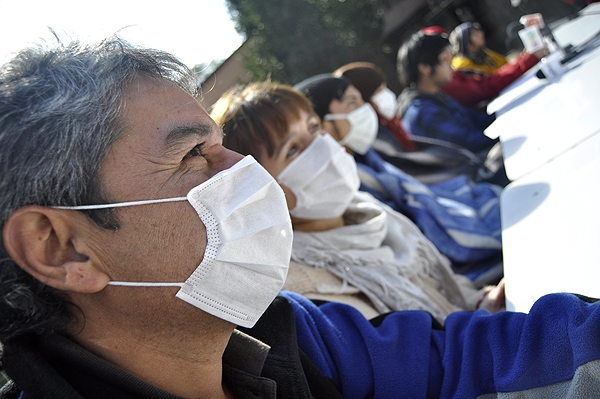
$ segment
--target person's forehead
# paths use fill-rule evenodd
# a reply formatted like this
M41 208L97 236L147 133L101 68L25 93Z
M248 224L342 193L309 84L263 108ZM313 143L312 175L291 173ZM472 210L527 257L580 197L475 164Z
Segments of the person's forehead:
M355 100L361 98L360 91L359 93L358 89L351 85L346 88L346 89L341 99L342 101L351 100Z
M298 138L302 136L304 132L309 130L306 128L307 120L311 117L317 117L309 114L302 109L298 109L298 114L288 112L285 116L287 127L286 131L279 130L275 131L275 126L270 126L270 140L273 147L273 153L269 154L265 145L260 148L259 162L275 177L279 172L287 163L285 157L285 153L293 143L297 142Z
M165 81L157 81L142 77L135 80L125 88L125 101L122 116L124 123L125 131L131 133L136 131L143 134L149 139L155 139L165 141L176 140L187 131L192 134L195 129L202 134L208 134L214 127L214 123L196 99L171 82Z
M183 102L196 106L199 102L188 93L184 91L172 82L164 80L156 80L148 77L140 76L125 86L125 97L124 110L138 110L152 108L173 108L180 107Z
M121 131L120 137L112 145L102 167L104 181L110 182L110 192L114 197L129 200L152 198L161 190L161 186L180 165L183 158L190 150L201 143L208 141L216 143L220 138L220 130L204 110L196 99L173 83L145 78L135 80L125 87L123 109L120 117ZM146 193L138 192L140 198L131 198L131 192L138 190Z
M287 124L287 131L283 132L278 132L277 146L281 149L284 144L298 134L303 132L303 131L307 130L307 121L313 118L318 118L313 114L311 114L302 109L297 109L297 114L287 113L285 117Z

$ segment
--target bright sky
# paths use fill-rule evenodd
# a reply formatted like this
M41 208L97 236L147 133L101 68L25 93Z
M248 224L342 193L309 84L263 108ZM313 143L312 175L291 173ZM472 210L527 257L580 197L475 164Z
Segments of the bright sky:
M118 34L131 42L167 51L179 57L189 67L214 60L226 58L241 45L243 39L235 30L227 12L224 0L170 0L158 2L143 0L0 0L0 63L5 62L12 53L30 43L37 43L41 37L51 41L52 36L47 27L53 28L61 38L76 37L85 41L96 41L112 34L122 28L129 26Z

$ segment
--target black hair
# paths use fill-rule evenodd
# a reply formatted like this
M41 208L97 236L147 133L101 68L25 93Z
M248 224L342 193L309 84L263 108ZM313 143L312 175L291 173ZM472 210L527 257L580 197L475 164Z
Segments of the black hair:
M411 38L402 45L398 52L397 61L397 70L400 81L407 86L415 85L419 83L420 77L418 66L420 64L430 66L432 69L439 65L439 56L450 44L449 40L443 35L429 35L422 32L417 32L411 36Z
M111 37L97 44L87 44L79 42L49 44L29 47L16 54L12 60L0 67L0 228L4 225L14 211L27 205L54 206L72 206L112 202L101 181L100 171L104 158L124 130L120 118L123 109L126 85L142 75L155 80L174 83L191 95L195 93L196 87L192 73L183 63L171 55L160 51L136 47L117 37ZM27 333L45 333L61 331L74 320L75 310L65 293L51 288L24 271L9 255L3 241L0 248L0 342ZM115 231L118 227L118 220L113 212L83 211L100 227Z
M334 77L333 74L321 74L308 78L293 87L300 92L310 100L316 113L322 121L324 116L330 113L329 106L334 99L340 102L346 90L350 84L349 80L344 77Z

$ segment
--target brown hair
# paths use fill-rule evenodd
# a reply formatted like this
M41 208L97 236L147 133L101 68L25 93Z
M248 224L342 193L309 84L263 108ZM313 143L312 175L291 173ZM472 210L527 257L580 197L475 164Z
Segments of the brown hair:
M225 147L244 155L251 155L259 161L264 150L271 157L275 152L274 144L275 139L284 135L288 132L290 123L297 121L300 117L300 110L304 110L310 114L315 114L310 101L302 94L288 85L266 81L252 83L245 86L238 85L227 91L214 105L210 115L221 128L224 134L223 143Z
M342 76L348 79L354 87L358 89L365 102L369 102L372 96L383 83L387 83L386 77L383 71L379 67L372 63L368 62L352 62L341 67L334 71L333 76L340 77Z

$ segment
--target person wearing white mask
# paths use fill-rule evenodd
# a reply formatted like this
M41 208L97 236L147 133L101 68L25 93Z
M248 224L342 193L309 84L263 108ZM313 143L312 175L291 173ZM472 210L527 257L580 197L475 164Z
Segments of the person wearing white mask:
M457 144L444 140L411 135L404 129L402 121L398 114L399 105L397 95L387 87L387 79L382 69L370 62L354 62L344 65L333 72L334 76L347 79L361 94L363 100L370 103L377 112L379 124L379 129L372 147L382 158L425 184L431 184L447 180L460 175L467 175L475 181L490 181L496 184L506 184L502 176L491 174L485 157Z
M300 84L304 87L310 87L314 95L323 98L322 102L314 108L320 118L324 128L339 142L352 152L364 155L371 147L376 138L378 129L377 113L369 103L365 103L359 91L347 81L335 78L330 74L321 74L308 79ZM296 88L302 92L304 88Z
M2 227L0 281L0 396L4 399L149 399L402 398L476 398L499 392L508 396L564 397L564 392L575 392L582 397L594 397L600 388L598 380L600 306L570 294L554 294L540 300L529 313L455 312L447 317L444 329L424 311L392 312L370 321L349 305L331 302L318 305L296 293L278 290L284 285L291 252L291 222L284 193L272 176L250 156L245 157L224 147L222 132L196 99L195 76L179 59L162 51L134 46L113 36L94 45L77 42L41 43L22 50L0 69L0 223ZM317 134L310 117L282 148L268 149L290 160L311 150L308 140ZM352 177L334 189L344 203L355 186ZM340 212L333 203L318 208L323 217ZM309 200L315 193L309 186L301 186L297 197ZM335 155L344 153L332 141L323 148ZM324 181L342 172L325 166ZM338 218L321 219L324 227ZM299 114L290 108L292 121Z
M416 151L419 147L402 127L400 119L397 114L398 107L397 96L387 85L387 80L384 71L374 64L369 62L354 62L344 65L333 72L333 76L346 78L360 93L363 100L370 103L378 114L379 128L379 137L383 134L380 130L387 129L391 134L386 135L387 142L391 141L387 136L391 136L397 140L392 144L400 151Z
M285 192L294 231L291 267L284 288L298 292L311 298L344 302L356 307L368 316L395 310L408 309L424 309L441 321L451 312L461 309L474 309L483 304L493 311L503 308L503 284L495 288L476 289L468 279L453 272L449 262L409 219L369 195L358 190L360 184L355 161L332 136L321 130L319 120L310 103L301 93L288 86L269 82L260 82L228 90L214 106L210 114L223 129L225 146L235 151L254 156L279 183ZM347 97L348 102L360 100Z
M479 285L499 282L502 276L502 252L499 196L501 188L495 185L473 182L469 175L459 175L439 183L426 185L385 160L378 152L371 148L366 151L358 151L354 142L346 140L350 134L371 138L372 116L360 112L365 105L361 92L344 77L338 78L328 75L317 75L295 85L313 104L318 116L324 120L322 127L348 149L357 163L361 184L361 190L369 192L379 200L413 220L439 251L451 260L454 268L467 276ZM359 81L362 92L369 93Z

